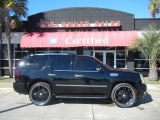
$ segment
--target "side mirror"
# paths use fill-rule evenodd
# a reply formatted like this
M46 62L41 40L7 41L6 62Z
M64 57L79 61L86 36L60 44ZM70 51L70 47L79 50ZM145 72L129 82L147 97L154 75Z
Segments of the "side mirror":
M103 69L100 67L96 67L96 71L101 71Z

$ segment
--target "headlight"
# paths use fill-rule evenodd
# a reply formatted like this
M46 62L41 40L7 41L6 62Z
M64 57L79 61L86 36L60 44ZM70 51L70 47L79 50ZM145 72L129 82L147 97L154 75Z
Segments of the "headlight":
M140 74L141 81L144 85L145 81L144 78L142 74Z
M20 61L18 65L19 67L23 67L25 64L25 62L24 61Z

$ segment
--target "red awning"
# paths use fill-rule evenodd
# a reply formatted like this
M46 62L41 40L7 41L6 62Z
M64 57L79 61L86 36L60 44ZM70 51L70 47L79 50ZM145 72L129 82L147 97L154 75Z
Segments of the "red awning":
M130 46L135 40L138 36L138 33L135 31L108 31L106 32L51 32L33 33L28 33L23 35L21 39L20 46L23 48L35 48L39 47L52 48L59 48L76 47L81 47L85 46L96 47L103 47L107 46L111 47L122 46Z

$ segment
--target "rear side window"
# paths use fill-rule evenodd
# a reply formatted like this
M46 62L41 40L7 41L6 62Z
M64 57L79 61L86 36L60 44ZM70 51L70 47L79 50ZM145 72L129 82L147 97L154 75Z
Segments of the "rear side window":
M75 70L84 71L96 71L96 69L99 65L96 61L91 58L87 57L77 57L76 59Z
M72 70L73 68L73 61L71 56L57 56L52 62L51 66L52 70Z
M18 67L31 70L39 70L43 68L46 64L48 60L48 56L30 56L32 57L27 57L19 63Z

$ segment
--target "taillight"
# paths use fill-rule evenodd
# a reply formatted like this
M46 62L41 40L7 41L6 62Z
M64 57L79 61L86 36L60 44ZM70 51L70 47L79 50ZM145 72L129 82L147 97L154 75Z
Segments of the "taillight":
M20 75L20 71L18 70L16 70L15 73L15 81L17 81L18 80Z

